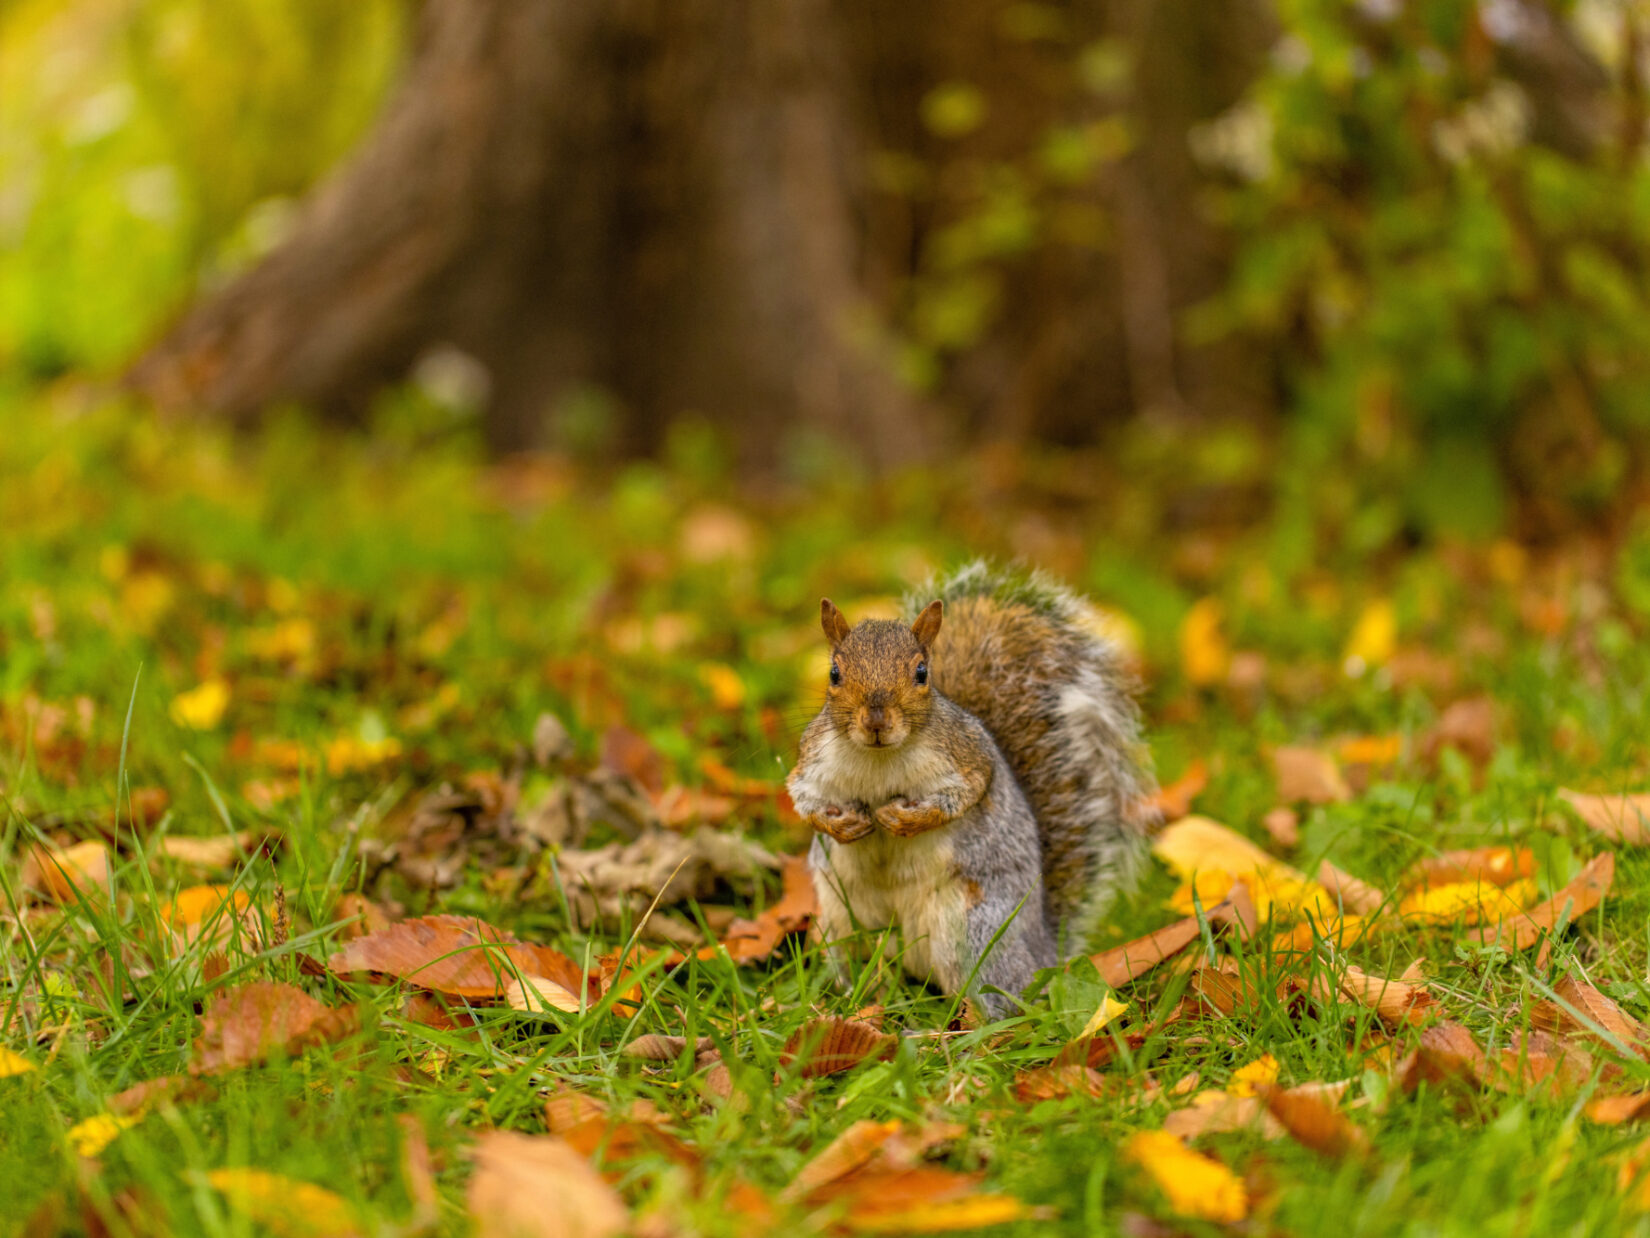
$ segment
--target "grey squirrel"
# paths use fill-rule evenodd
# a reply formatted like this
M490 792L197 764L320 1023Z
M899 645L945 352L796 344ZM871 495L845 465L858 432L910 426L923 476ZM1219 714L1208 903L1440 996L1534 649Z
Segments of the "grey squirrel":
M1114 650L1084 625L1084 602L1040 576L1004 572L976 562L919 595L934 598L911 621L865 620L852 628L828 598L821 602L821 622L833 656L824 706L806 729L787 786L798 811L816 832L808 860L819 901L815 932L826 943L846 938L855 928L901 927L906 969L951 994L975 992L994 1018L1006 1014L1036 972L1081 947L1094 921L1139 872L1152 819L1136 706Z

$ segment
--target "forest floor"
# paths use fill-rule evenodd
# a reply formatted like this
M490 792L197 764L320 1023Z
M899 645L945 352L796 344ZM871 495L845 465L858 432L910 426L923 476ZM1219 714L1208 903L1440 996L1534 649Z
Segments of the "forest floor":
M1629 554L1586 542L1534 552L1507 542L1371 558L1262 529L1173 520L1191 480L1108 475L1093 457L984 457L880 486L826 477L744 501L710 443L681 434L657 463L603 471L547 459L485 467L464 450L407 437L338 441L286 422L250 442L12 395L0 416L0 1135L7 1233L345 1235L480 1234L901 1233L995 1225L994 1234L1575 1234L1650 1231L1650 1144L1632 1122L1648 1101L1650 836L1625 793L1650 786L1644 719L1650 668ZM885 612L912 581L978 553L1041 563L1094 598L1141 672L1150 738L1175 839L1081 960L1034 989L1022 1014L997 1023L898 974L894 942L843 991L799 932L808 899L779 872L808 842L777 790L824 680L817 598L829 593L851 618ZM1173 956L1130 979L1116 948L1163 929ZM1234 882L1261 916L1223 914Z

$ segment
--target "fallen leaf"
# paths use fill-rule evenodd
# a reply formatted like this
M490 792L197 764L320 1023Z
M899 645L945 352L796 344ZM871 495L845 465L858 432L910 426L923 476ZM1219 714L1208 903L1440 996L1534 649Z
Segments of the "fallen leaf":
M1477 766L1487 765L1494 753L1495 708L1492 701L1485 696L1456 701L1446 708L1435 726L1421 738L1419 747L1427 761L1435 761L1442 749L1453 747Z
M1248 1196L1244 1183L1220 1162L1189 1149L1174 1135L1162 1130L1135 1132L1122 1148L1123 1159L1139 1163L1167 1197L1173 1211L1184 1216L1230 1224L1243 1220L1248 1212Z
M1621 1048L1640 1057L1645 1056L1646 1032L1642 1024L1624 1012L1612 999L1581 979L1570 976L1559 981L1552 990L1561 1001L1580 1015L1558 1002L1540 1002L1531 1010L1531 1021L1538 1027L1551 1032L1589 1036L1619 1052ZM1594 1025L1607 1033L1607 1037L1598 1035Z
M623 1046L622 1055L657 1062L675 1062L686 1052L690 1042L684 1037L651 1033L641 1035ZM714 1051L715 1043L711 1037L701 1037L693 1042L695 1054Z
M1233 1095L1240 1097L1258 1095L1261 1086L1275 1084L1279 1075L1279 1064L1273 1055L1265 1054L1234 1071L1227 1089Z
M1273 752L1273 763L1277 781L1278 799L1286 803L1304 802L1322 804L1351 800L1352 794L1332 756L1314 749L1302 747L1280 747Z
M1339 911L1327 891L1288 864L1273 857L1245 837L1209 818L1193 815L1167 826L1153 844L1153 852L1183 881L1192 881L1205 908L1223 900L1233 881L1243 880L1261 921L1272 915L1275 903L1281 911L1309 910L1326 917Z
M810 1194L809 1201L817 1205L830 1202L846 1206L839 1224L851 1233L894 1234L945 1232L1005 1224L1036 1215L1027 1205L1012 1196L980 1192L983 1175L923 1166L883 1170L872 1167L842 1178Z
M152 852L185 865L209 869L228 869L244 858L256 854L268 836L267 831L246 830L238 833L204 838L188 836L168 835L156 841L152 846Z
M1344 872L1326 859L1320 863L1316 878L1322 886L1347 909L1360 915L1370 915L1379 910L1386 901L1385 895L1378 889Z
M109 1097L107 1103L109 1111L116 1114L143 1114L162 1104L182 1102L201 1098L212 1093L211 1085L203 1080L186 1075L166 1075L137 1084Z
M118 1115L109 1113L100 1113L73 1125L66 1133L67 1142L78 1157L95 1158L123 1132L141 1121L141 1114Z
M101 897L107 890L113 857L111 851L102 841L81 842L60 851L39 846L31 847L23 867L22 878L25 885L42 892L60 904L74 903L80 899Z
M1340 1159L1367 1154L1370 1148L1368 1136L1334 1107L1340 1097L1322 1085L1284 1089L1266 1081L1255 1084L1257 1094L1269 1111L1297 1142L1328 1157ZM1344 1090L1344 1084L1335 1085Z
M868 1060L885 1060L895 1055L898 1037L881 1032L866 1024L835 1017L824 1017L811 1020L791 1035L780 1054L780 1061L786 1068L799 1063L801 1077L810 1078L846 1071Z
M1386 598L1377 598L1368 602L1360 614L1349 637L1343 656L1343 668L1348 675L1356 677L1383 665L1391 659L1396 647L1397 625L1396 610L1392 601Z
M341 1039L359 1027L360 1011L354 1006L335 1008L323 1004L291 985L269 981L257 981L216 993L203 1016L201 1037L195 1041L189 1069L192 1075L213 1074L258 1063L275 1054L292 1055L308 1047Z
M188 944L204 938L214 940L227 939L232 935L238 921L251 931L244 916L251 904L251 897L243 890L236 890L227 885L203 885L182 889L159 909L159 919L177 936Z
M1187 681L1195 687L1213 687L1224 681L1231 662L1231 650L1223 631L1224 609L1218 599L1206 597L1195 602L1188 610L1181 623L1178 636L1182 669Z
M1343 766L1359 766L1382 767L1395 764L1403 754L1403 739L1401 735L1392 734L1379 736L1358 736L1342 740L1335 746L1335 756Z
M505 1002L510 1008L531 1013L545 1013L552 1010L567 1013L577 1013L583 1008L578 994L560 983L539 976L525 975L509 979L505 989Z
M1403 920L1411 925L1495 924L1521 918L1537 895L1533 881L1522 879L1504 888L1487 883L1460 883L1424 887L1404 896L1398 903L1398 912Z
M613 725L604 734L601 749L600 762L603 767L632 779L646 791L655 794L665 789L665 759L654 746L640 734L621 725Z
M1081 1063L1058 1063L1017 1073L1014 1080L1014 1092L1017 1100L1025 1104L1077 1095L1098 1098L1107 1094L1109 1090L1106 1077L1097 1070Z
M736 963L756 962L769 958L786 935L807 928L817 910L815 889L805 856L787 856L782 864L782 896L753 920L739 919L730 924L722 940L722 946Z
M355 1238L364 1232L360 1219L340 1195L312 1183L253 1168L225 1168L207 1172L205 1180L224 1195L233 1209L276 1238Z
M1285 1131L1257 1095L1238 1096L1226 1091L1210 1089L1199 1092L1192 1097L1190 1104L1167 1115L1163 1123L1164 1130L1182 1139L1194 1139L1206 1134L1255 1129L1265 1139L1279 1138Z
M1267 812L1262 821L1263 826L1275 844L1286 849L1292 849L1300 844L1299 825L1299 816L1293 809L1286 807L1277 807Z
M631 1221L619 1196L574 1148L559 1138L493 1130L483 1132L472 1149L476 1167L468 1188L468 1209L479 1238L604 1238L627 1231Z
M213 677L174 697L169 708L170 717L178 726L198 731L213 730L220 724L230 702L231 694L229 684L221 678Z
M0 1078L10 1077L36 1070L36 1066L32 1062L4 1046L0 1046Z
M1487 1076L1487 1064L1483 1052L1466 1028L1452 1021L1441 1021L1423 1029L1417 1048L1398 1067L1399 1082L1405 1091L1411 1091L1421 1083L1444 1084L1466 1082L1476 1088L1483 1085Z
M1524 913L1478 930L1476 937L1482 943L1497 944L1512 950L1525 950L1555 928L1561 917L1571 924L1598 905L1612 887L1615 869L1614 854L1606 852L1594 857L1569 884L1548 900Z
M1103 996L1100 1005L1079 1034L1078 1039L1086 1039L1096 1035L1117 1018L1127 1011L1130 1004L1126 1002L1118 1002L1110 995Z
M1155 808L1165 822L1171 822L1187 815L1191 810L1192 801L1207 787L1209 775L1206 763L1201 758L1193 761L1182 776L1173 782L1159 787L1150 800L1151 807Z
M347 893L340 896L332 911L332 920L338 925L337 934L347 941L387 929L393 921L389 913L381 906L359 893Z
M1617 1125L1640 1119L1650 1113L1650 1091L1641 1091L1632 1093L1597 1097L1586 1104L1584 1112L1590 1120L1603 1125Z
M1357 967L1347 966L1339 982L1340 991L1357 1003L1375 1011L1380 1019L1389 1026L1422 1023L1436 1007L1435 999L1422 985L1368 974Z
M718 825L727 820L739 805L733 798L674 783L650 799L662 825L667 829L678 830L696 824Z
M805 1165L780 1196L785 1201L800 1200L816 1190L861 1168L877 1156L881 1149L902 1127L898 1119L882 1122L867 1119L854 1122Z
M598 994L585 991L596 987L566 955L551 948L524 943L505 932L472 917L438 915L403 921L351 941L327 960L328 969L339 976L365 972L396 977L437 992L468 998L497 998L506 996L517 976L541 978L592 1001Z
M1145 936L1090 957L1108 987L1115 989L1136 978L1182 950L1200 937L1201 931L1197 918L1190 917L1172 923Z
M1534 855L1530 848L1514 848L1506 846L1492 846L1474 849L1449 851L1417 861L1408 868L1400 879L1400 886L1408 889L1427 888L1460 883L1487 883L1504 887L1518 880L1532 878L1535 873Z
M1595 795L1560 789L1559 797L1575 811L1586 826L1605 837L1628 845L1641 846L1650 843L1650 794Z

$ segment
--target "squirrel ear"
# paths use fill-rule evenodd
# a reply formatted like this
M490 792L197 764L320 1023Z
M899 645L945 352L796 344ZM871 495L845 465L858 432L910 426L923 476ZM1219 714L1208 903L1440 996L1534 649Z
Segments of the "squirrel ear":
M941 626L944 605L937 598L926 607L913 624L911 631L919 643L925 648L930 647Z
M849 635L850 628L844 616L829 598L821 598L821 621L823 632L833 648L841 643Z

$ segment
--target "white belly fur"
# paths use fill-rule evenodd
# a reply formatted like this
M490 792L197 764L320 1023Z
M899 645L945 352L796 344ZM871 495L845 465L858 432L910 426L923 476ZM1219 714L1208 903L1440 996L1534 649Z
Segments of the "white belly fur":
M829 866L820 885L822 923L834 934L850 932L853 923L873 930L897 925L903 934L903 965L912 976L932 979L948 992L957 992L968 977L960 973L967 909L963 888L953 866L950 836L953 825L909 838L897 838L880 830L853 844L828 843Z

